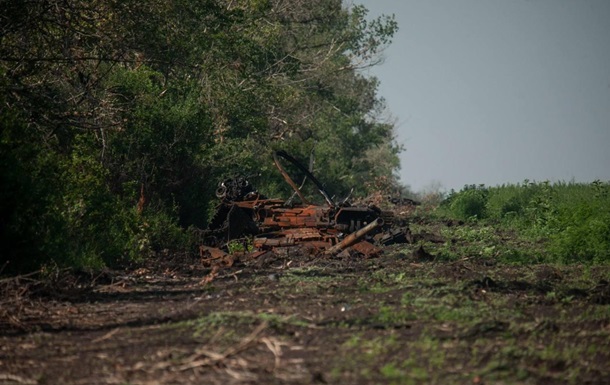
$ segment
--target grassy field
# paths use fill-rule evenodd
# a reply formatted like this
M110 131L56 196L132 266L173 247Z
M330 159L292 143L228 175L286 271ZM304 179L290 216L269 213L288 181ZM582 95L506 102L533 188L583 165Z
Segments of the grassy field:
M479 186L467 186L459 192L452 192L443 202L437 214L447 217L487 224L495 228L509 229L515 231L517 239L535 240L545 246L537 256L542 261L556 263L610 263L610 183L598 181L589 184L571 183L552 183L547 182L535 183L526 181L522 184L491 187ZM522 261L518 258L506 261L518 263ZM530 254L530 250L525 250L526 254Z

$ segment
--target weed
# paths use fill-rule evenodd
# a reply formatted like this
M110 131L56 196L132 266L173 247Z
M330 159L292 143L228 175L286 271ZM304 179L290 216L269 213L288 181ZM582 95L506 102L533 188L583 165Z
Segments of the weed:
M385 365L380 369L380 373L386 378L390 380L398 380L403 379L407 376L406 375L404 371L396 367L396 365L392 363L389 363Z
M300 327L309 327L308 323L294 316L283 316L278 314L263 312L259 313L255 313L248 311L223 311L219 312L214 312L191 321L187 321L187 326L193 329L193 337L208 337L222 328L223 330L222 338L225 340L236 340L239 336L236 330L242 330L244 326L266 322L270 327L278 329L285 325L290 325Z
M228 250L230 254L232 254L236 252L252 252L254 249L253 242L252 244L252 239L248 238L241 238L243 239L239 239L231 240L227 245Z
M417 318L415 314L405 309L396 308L391 306L381 306L379 309L377 314L373 318L372 322L377 323L382 325L393 326L399 326L407 324L410 321L416 320Z

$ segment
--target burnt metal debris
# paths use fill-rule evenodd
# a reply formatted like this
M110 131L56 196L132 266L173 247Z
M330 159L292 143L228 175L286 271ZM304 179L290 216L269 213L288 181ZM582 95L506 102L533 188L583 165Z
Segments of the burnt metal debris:
M219 184L216 194L220 201L215 214L204 234L204 245L201 253L210 254L211 248L219 248L228 252L231 244L243 240L250 249L254 248L253 254L282 247L301 246L316 254L335 255L348 249L367 256L378 256L381 252L378 246L408 242L408 227L402 226L391 211L385 211L374 205L352 206L346 199L337 204L311 172L294 158L284 151L278 151L274 153L274 164L302 202L297 205L280 199L268 198L257 191L247 178L241 177L226 179ZM325 204L317 205L312 203L284 169L281 159L290 163L315 185Z

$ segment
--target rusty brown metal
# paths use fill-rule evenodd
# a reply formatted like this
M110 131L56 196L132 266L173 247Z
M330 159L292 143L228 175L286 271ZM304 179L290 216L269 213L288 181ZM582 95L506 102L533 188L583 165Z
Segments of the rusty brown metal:
M200 255L202 259L215 260L226 258L229 254L218 248L210 247L204 245L200 245L199 249L200 251Z
M285 179L289 184L295 191L300 198L304 199L300 190L288 175L283 168L279 160L279 156L289 161L303 173L317 188L319 192L330 207L336 206L331 198L322 185L312 173L294 158L284 151L276 151L273 156L276 166ZM309 204L306 198L304 201L303 199L303 204Z
M274 154L274 161L276 166L284 178L286 182L290 185L299 197L301 200L303 204L307 204L307 205L311 204L307 198L305 198L305 197L299 188L288 174L283 168L280 163L277 154L278 153Z
M364 240L361 240L351 246L349 248L358 253L363 255L368 258L378 257L383 251L369 242Z
M339 243L326 250L325 254L329 255L333 255L338 253L342 250L356 243L366 235L383 225L383 221L381 218L377 218L377 219L367 225L361 229L354 232L350 234L346 237Z
M275 247L292 246L299 244L306 244L315 248L326 249L337 243L338 239L336 235L331 232L323 232L318 229L309 227L300 228L286 229L279 231L266 234L262 234L254 238L253 243L254 247L258 249L266 249Z
M361 206L351 206L345 202L340 205L335 204L318 180L303 166L285 152L279 151L274 154L274 162L286 181L300 198L302 203L298 205L288 204L280 199L270 199L259 193L246 178L226 179L219 184L216 194L221 201L204 237L204 242L209 246L226 249L229 242L236 239L249 238L255 250L263 250L302 245L314 250L325 251L325 255L333 255L365 239L374 240L373 235L377 234L374 239L387 239L378 235L394 225L394 216L392 212L384 211L373 205ZM311 204L280 164L279 157L289 161L305 174L306 178L314 183L327 204L326 206ZM379 255L379 249L369 243L356 248L359 253L369 256ZM210 255L218 252L208 249L200 249ZM400 238L393 233L392 240ZM225 259L222 255L217 259Z
M206 284L217 278L220 269L232 267L235 261L235 257L217 248L200 245L200 251L201 261L203 265L211 268L209 274L203 278L203 280L199 283Z

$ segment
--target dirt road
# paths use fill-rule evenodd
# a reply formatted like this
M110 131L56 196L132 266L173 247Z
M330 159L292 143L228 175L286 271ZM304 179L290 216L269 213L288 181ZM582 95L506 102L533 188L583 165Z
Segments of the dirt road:
M466 258L457 261L421 260L414 246L396 246L386 249L383 257L374 259L342 259L307 257L290 253L270 259L240 263L223 271L210 284L200 284L209 271L195 258L172 256L149 261L145 266L124 271L110 271L91 277L58 278L55 284L43 285L27 279L4 281L0 318L0 384L312 384L366 384L373 383L406 384L434 383L453 384L515 383L522 384L607 384L610 378L610 267L553 266L541 265L518 267L499 264L490 259Z

